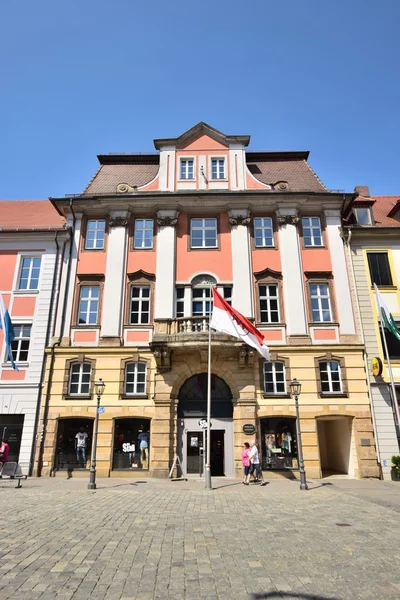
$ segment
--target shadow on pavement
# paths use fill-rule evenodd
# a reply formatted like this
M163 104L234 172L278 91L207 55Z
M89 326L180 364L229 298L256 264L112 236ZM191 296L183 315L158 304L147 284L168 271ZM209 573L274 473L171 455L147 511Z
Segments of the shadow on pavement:
M252 600L276 599L285 598L296 598L306 600L341 600L337 597L327 596L323 596L298 592L287 592L276 590L278 591L274 591L258 594L260 593L252 593Z

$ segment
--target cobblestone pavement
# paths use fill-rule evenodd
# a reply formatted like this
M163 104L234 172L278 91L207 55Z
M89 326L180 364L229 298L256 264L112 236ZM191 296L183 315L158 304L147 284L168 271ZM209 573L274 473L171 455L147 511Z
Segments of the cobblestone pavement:
M0 524L0 600L33 599L160 600L253 600L285 598L345 600L350 599L387 599L400 597L399 533L400 484L376 482L332 482L328 486L314 481L309 492L300 492L297 482L272 480L266 487L251 485L247 487L234 480L214 480L219 487L207 492L199 481L179 482L148 480L100 480L97 491L88 491L84 479L29 479L21 489L15 489L14 484L0 482L3 518Z

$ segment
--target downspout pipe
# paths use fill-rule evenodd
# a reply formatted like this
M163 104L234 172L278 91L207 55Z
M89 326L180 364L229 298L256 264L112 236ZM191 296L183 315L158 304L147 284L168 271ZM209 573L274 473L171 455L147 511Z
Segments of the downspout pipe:
M70 197L69 204L73 219L72 225L69 229L70 242L68 260L66 281L61 320L59 336L51 348L48 380L44 405L42 427L40 437L40 444L38 460L37 476L40 477L42 473L43 464L44 447L47 428L50 398L54 370L55 356L55 349L61 345L62 338L66 319L67 299L70 282L72 261L72 256L76 223L76 216L73 209L73 199Z
M356 281L353 262L351 255L351 248L352 228L347 229L348 235L346 240L344 229L342 237L346 246L348 255L348 259L350 266L351 275L357 314L360 330L361 341L364 347L363 352L364 365L367 383L370 396L370 403L376 449L378 462L380 469L380 476L382 479L382 468L381 459L377 429L375 411L372 396L370 377L365 345L365 340L362 323L361 312L356 287Z
M54 269L48 317L46 330L45 347L49 345L51 325L52 323L52 315L54 314L56 293L56 282L58 269L58 265L60 253L60 245L58 241L58 237L59 231L56 231L54 240L56 248L56 252ZM47 362L47 355L44 354L39 382L38 395L34 427L34 442L32 445L31 455L29 469L29 476L31 476L33 468L37 444L37 433L40 414L41 401L44 381Z

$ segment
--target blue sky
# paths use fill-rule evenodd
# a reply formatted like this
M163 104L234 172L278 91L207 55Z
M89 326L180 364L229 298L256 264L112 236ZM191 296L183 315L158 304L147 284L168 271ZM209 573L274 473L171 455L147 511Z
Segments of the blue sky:
M352 191L355 185L367 184L373 194L400 194L399 160L400 120L399 36L400 0L301 0L206 0L192 4L186 1L90 0L21 0L0 2L0 198L17 199L43 198L81 192L97 169L97 153L154 150L152 138L177 136L201 119L228 134L251 134L250 149L310 149L310 163L328 188Z

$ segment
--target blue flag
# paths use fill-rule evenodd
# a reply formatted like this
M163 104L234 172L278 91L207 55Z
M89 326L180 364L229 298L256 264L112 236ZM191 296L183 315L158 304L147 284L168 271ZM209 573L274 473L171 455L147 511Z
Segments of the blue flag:
M15 337L14 331L10 316L1 293L0 294L0 329L2 329L4 333L4 338L8 355L11 363L14 370L18 371L12 356L11 344Z

